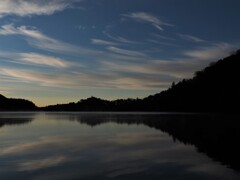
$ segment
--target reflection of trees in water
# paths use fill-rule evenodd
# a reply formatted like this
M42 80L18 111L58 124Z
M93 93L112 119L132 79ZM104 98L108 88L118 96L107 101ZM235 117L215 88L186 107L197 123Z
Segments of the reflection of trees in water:
M111 122L115 122L119 124L129 124L127 125L136 124L143 124L144 120L145 117L146 119L146 115L140 115L118 114L98 114L94 115L90 115L80 116L77 118L77 121L83 124L86 124L93 127L101 124Z
M167 114L155 115L151 114L147 115L140 114L136 115L123 114L90 114L82 115L75 116L72 120L76 120L81 123L86 124L93 127L94 126L109 122L114 122L120 124L143 124L149 127L157 129L167 133L172 136L174 140L178 140L186 144L191 144L195 146L199 152L204 153L215 160L220 162L230 167L235 169L240 170L240 158L239 151L240 153L240 148L238 144L240 137L240 128L239 115L231 115L223 114L219 115L209 114L193 115L195 114L181 115L171 115Z
M0 116L0 128L6 125L21 125L29 123L34 119L30 117L24 118L1 118Z

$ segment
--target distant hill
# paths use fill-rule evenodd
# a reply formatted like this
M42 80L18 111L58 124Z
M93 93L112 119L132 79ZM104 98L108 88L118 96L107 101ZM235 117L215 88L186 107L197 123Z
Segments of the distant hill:
M145 109L143 102L143 100L139 99L121 99L112 101L104 100L99 98L93 97L89 97L91 98L83 99L76 103L73 102L68 104L63 104L53 105L42 108L43 110L50 111L140 111Z
M36 105L32 102L27 100L21 99L7 98L4 96L0 94L0 111L32 111L37 110L37 109Z
M152 104L153 108L156 108L156 110L177 111L204 111L211 112L215 111L219 112L226 111L232 111L239 112L240 92L240 49L236 53L224 59L218 61L212 64L201 71L196 72L194 77L191 79L185 79L173 86L167 90L155 95L148 97L144 99L148 104Z
M240 101L240 80L239 82L240 74L240 49L237 52L226 58L211 64L201 71L196 72L194 77L191 79L184 79L176 84L175 83L167 90L157 94L149 96L143 99L123 99L111 101L103 100L95 97L91 97L87 99L81 100L77 103L61 104L44 107L43 110L50 111L174 111L197 112L239 112L239 108L238 104Z
M66 104L60 104L37 108L33 102L27 100L7 98L1 95L0 96L0 111L31 111L35 110L52 111L164 111L187 112L239 112L240 92L240 50L230 56L211 64L203 70L196 72L194 77L190 79L184 79L177 83L173 83L171 87L167 90L154 95L152 95L142 99L121 99L110 101L94 97L87 98L79 101Z

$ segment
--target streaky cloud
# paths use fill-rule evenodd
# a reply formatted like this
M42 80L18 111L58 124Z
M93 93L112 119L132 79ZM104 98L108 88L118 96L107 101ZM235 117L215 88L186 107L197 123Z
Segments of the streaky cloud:
M117 45L117 43L113 42L100 39L93 39L95 38L91 39L91 43L97 45L109 45L107 46L111 45L109 46L113 45Z
M135 73L139 75L140 76L144 75L147 76L154 76L159 78L159 82L163 79L160 77L170 77L172 78L168 79L169 83L173 80L185 78L190 77L193 75L193 69L197 71L198 67L201 63L200 61L196 61L176 60L149 60L146 62L147 61L142 62L138 62L136 65L136 62L116 62L104 61L102 62L106 68L107 66L109 70L111 69L118 72L121 72L121 74ZM153 80L149 79L149 82L153 81L154 77Z
M9 63L15 63L27 65L36 65L47 66L57 68L67 68L73 66L73 62L71 62L55 56L51 56L37 53L33 52L25 52L21 53L17 52L0 52L0 57L4 59L4 61L8 62ZM74 66L76 66L75 64Z
M56 166L60 164L65 162L68 159L64 156L52 156L54 157L50 157L42 159L31 160L31 161L19 163L18 171L30 171L42 169L51 167Z
M227 43L219 43L211 45L210 45L193 49L194 50L189 50L182 53L189 58L194 59L208 60L209 61L216 60L226 56L233 52L238 46L236 43L236 45Z
M182 45L178 45L177 43L167 42L163 42L159 40L151 39L147 39L148 42L160 45L164 46L177 47L182 47Z
M125 38L120 36L116 36L116 37L112 35L106 31L103 31L103 35L104 34L110 39L120 43L129 44L141 44L143 43L139 42L128 39Z
M52 52L63 53L78 54L89 56L89 54L95 55L100 53L100 51L90 49L75 45L70 44L50 37L44 34L35 27L23 26L16 27L12 24L2 25L0 31L0 35L6 35L4 36L11 35L18 35L26 37L27 42L34 47L40 49Z
M20 60L24 61L28 63L40 65L45 65L54 67L59 68L65 68L70 66L70 63L65 61L66 60L61 59L57 57L49 56L44 55L35 53L20 53Z
M165 36L155 33L150 33L151 37L152 36L156 39L158 39L170 41L174 41L177 40L172 37L166 36Z
M114 53L125 55L132 56L141 56L139 57L143 56L146 56L146 54L142 53L143 52L128 50L119 48L112 46L106 48L108 49L108 50Z
M184 40L191 41L191 42L200 43L207 42L207 41L198 37L190 35L184 34L177 34L178 36Z
M124 17L138 22L145 23L150 23L152 26L161 31L162 31L165 29L162 27L167 26L174 26L171 24L167 23L163 21L158 17L148 13L144 12L131 12L133 13L123 14L121 15Z
M5 16L12 15L21 16L21 17L25 16L42 15L51 15L57 12L59 12L72 7L73 3L74 3L80 0L46 0L42 1L38 0L2 0L0 4L0 18Z

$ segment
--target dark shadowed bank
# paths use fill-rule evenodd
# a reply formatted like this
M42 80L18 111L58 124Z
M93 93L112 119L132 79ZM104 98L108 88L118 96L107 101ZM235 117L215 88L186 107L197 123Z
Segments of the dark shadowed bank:
M239 79L240 75L240 50L234 54L224 59L212 64L201 71L195 73L195 76L191 79L184 79L180 82L176 84L175 83L167 90L157 94L141 99L123 99L112 101L108 101L93 97L74 103L50 106L43 108L43 110L50 111L168 111L201 112L239 112L239 106L237 105L240 101L240 83Z
M36 110L49 111L151 111L184 112L239 112L240 92L240 86L239 82L240 72L240 49L237 52L226 58L211 64L201 71L196 72L194 77L191 79L184 79L177 83L173 83L169 89L160 93L141 99L122 99L111 101L100 99L101 98L92 97L68 104L60 104L37 108L32 102L21 99L8 99L1 95L0 98L0 110L5 110L14 111L19 110L23 111L28 110L32 111Z
M22 99L7 98L0 94L0 111L35 111L39 109L34 103L28 100Z

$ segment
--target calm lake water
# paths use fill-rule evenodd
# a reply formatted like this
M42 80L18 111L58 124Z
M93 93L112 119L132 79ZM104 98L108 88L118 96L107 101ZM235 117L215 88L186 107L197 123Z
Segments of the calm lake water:
M215 133L206 137L206 141L202 141L206 134L202 136L193 126L201 129L201 125L197 124L199 119L203 121L210 118L202 115L164 114L124 113L0 113L0 179L29 179L44 180L49 179L54 180L85 179L83 180L94 179L98 180L105 179L144 179L168 179L166 180L189 179L199 180L208 179L240 179L237 163L231 164L232 160L225 157L221 152L214 154L215 149L207 148L203 142L207 142L213 139L218 139ZM206 133L214 131L204 124ZM187 121L191 121L191 127ZM220 138L219 142L225 141ZM191 133L196 135L190 137ZM210 119L215 119L212 115ZM218 146L218 142L214 147Z

